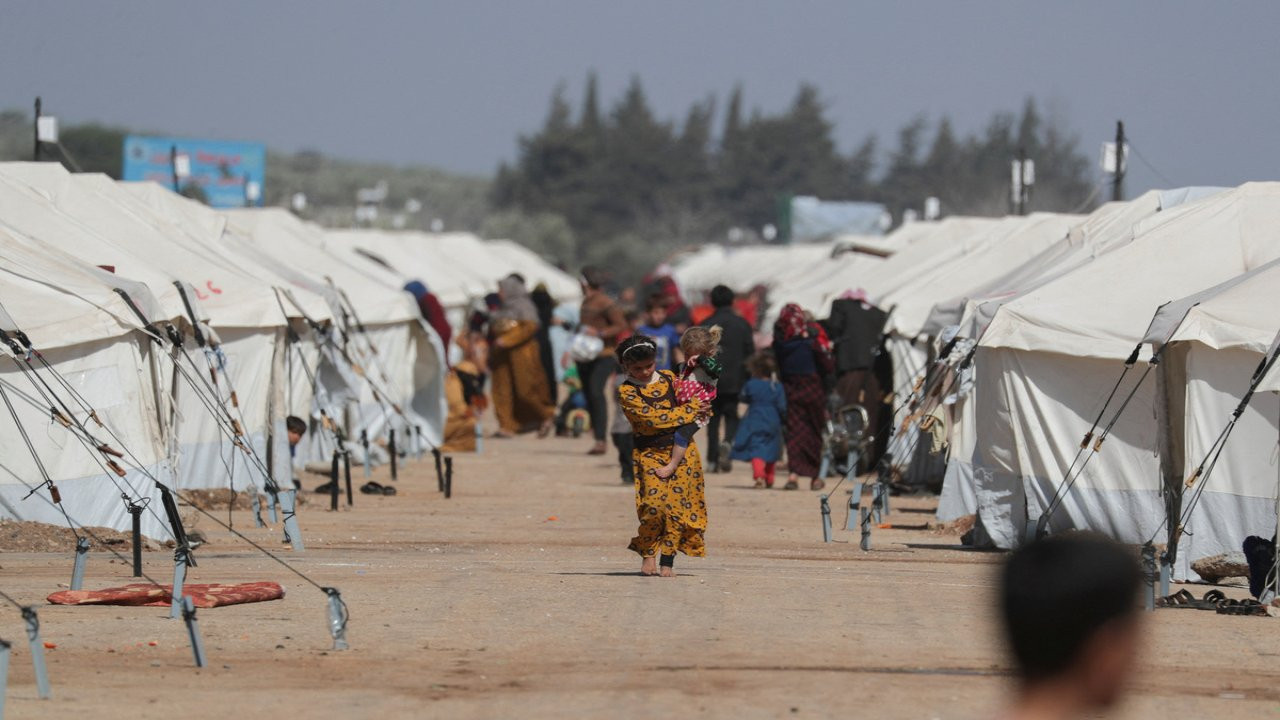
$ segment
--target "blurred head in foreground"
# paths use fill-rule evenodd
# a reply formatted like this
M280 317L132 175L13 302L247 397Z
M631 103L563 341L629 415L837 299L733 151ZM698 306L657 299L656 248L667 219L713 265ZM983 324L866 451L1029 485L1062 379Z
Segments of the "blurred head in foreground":
M1015 660L1021 685L1012 718L1065 718L1110 707L1117 701L1135 663L1139 642L1138 595L1142 577L1134 552L1101 535L1077 531L1036 541L1012 553L1003 569L1000 609L1008 643Z

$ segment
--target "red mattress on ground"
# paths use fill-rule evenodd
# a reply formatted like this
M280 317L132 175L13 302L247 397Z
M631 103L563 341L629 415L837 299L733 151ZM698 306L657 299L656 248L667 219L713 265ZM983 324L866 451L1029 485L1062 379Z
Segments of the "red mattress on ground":
M48 603L63 605L119 605L142 606L169 606L172 600L172 585L161 586L150 584L131 584L125 586L96 590L66 590L53 593L47 597ZM191 597L194 605L199 608L208 608L227 605L274 600L284 598L284 589L276 582L251 582L236 584L183 584L183 594Z

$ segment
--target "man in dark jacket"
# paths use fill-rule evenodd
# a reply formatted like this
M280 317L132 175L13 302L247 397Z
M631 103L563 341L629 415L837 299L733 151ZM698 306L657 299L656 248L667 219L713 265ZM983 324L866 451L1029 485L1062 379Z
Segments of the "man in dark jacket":
M717 396L712 405L713 414L708 424L708 468L714 472L727 472L732 468L729 453L739 422L739 394L747 378L745 366L746 361L754 352L753 331L750 325L733 310L734 292L726 286L718 285L711 291L710 300L715 312L701 324L706 327L719 326L723 330L718 358L723 366L717 385ZM724 439L722 443L720 432L722 416L724 420Z
M847 293L833 303L830 317L826 324L834 345L836 381L836 391L843 404L859 404L866 408L869 426L878 441L866 461L868 467L874 466L891 430L883 425L888 416L883 413L884 390L875 368L887 318L886 312L867 303L862 293Z

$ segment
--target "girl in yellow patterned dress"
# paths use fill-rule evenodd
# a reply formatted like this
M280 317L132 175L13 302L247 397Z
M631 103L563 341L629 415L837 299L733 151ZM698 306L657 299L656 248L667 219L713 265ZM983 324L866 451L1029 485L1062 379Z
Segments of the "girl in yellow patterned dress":
M633 456L637 512L640 528L628 547L642 556L641 575L674 576L673 564L677 551L696 557L706 556L703 535L708 525L700 456L695 443L691 442L683 462L669 478L658 478L652 471L665 466L671 459L676 429L694 421L702 409L702 400L696 397L684 404L677 402L674 373L655 370L656 342L645 335L634 335L617 346L616 355L628 378L618 389L618 403L631 424L635 442Z

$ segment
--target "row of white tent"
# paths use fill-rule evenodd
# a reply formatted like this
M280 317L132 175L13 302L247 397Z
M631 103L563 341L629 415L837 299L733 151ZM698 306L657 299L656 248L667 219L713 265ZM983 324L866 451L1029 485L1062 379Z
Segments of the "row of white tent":
M945 520L976 513L986 540L1003 549L1021 544L1051 505L1050 530L1091 527L1130 543L1178 541L1173 576L1194 578L1193 559L1239 548L1246 535L1269 537L1276 531L1277 439L1280 434L1280 373L1267 373L1222 446L1218 441L1280 329L1280 317L1271 311L1280 292L1280 183L1250 183L1233 189L1201 188L1149 192L1131 201L1105 204L1087 216L1042 213L998 219L960 218L908 225L882 239L849 238L794 254L807 260L774 276L769 295L774 307L796 300L822 318L839 292L863 287L871 301L890 312L888 331L901 403L925 371L936 379L951 448L938 515ZM929 362L954 335L961 349L931 366ZM1126 362L1139 346L1139 357L1126 374ZM731 278L694 277L702 284ZM1195 473L1204 464L1213 474Z
M126 503L151 503L143 519L144 535L168 538L155 480L177 489L226 488L261 491L272 477L286 488L293 469L283 421L290 415L313 419L315 429L298 451L298 460L327 459L338 441L333 430L344 427L347 445L359 459L366 439L374 460L382 443L398 432L400 449L423 451L440 443L446 411L444 395L445 350L403 284L421 278L456 316L511 271L550 285L565 299L577 292L576 282L514 243L482 240L473 236L327 232L278 208L218 212L152 183L121 183L97 174L72 174L53 163L0 163L0 327L11 341L0 345L0 386L13 409L0 412L0 518L63 522L126 529L130 523ZM384 258L360 251L365 241L378 243ZM46 480L58 488L63 507L55 507ZM99 443L123 454L96 450Z

